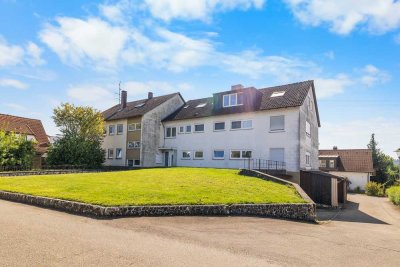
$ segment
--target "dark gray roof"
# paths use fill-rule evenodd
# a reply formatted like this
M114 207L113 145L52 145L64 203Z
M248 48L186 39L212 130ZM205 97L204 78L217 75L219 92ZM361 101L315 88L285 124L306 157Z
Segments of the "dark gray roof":
M223 110L216 111L213 107L213 97L191 100L186 103L186 108L183 107L173 114L165 119L165 121L189 119L237 113L267 110L294 107L301 106L306 98L310 88L314 91L314 97L315 98L315 92L313 81L310 80L301 82L259 89L258 90L261 96L260 100L255 102L255 106L250 108L235 107L225 108ZM284 95L280 97L275 97L271 98L271 93L285 91ZM318 121L319 126L320 124L317 103L314 98L314 104L315 102ZM207 103L206 107L198 108L195 107L202 103Z
M145 99L128 102L126 108L121 110L121 106L119 104L112 107L106 110L102 113L104 118L106 121L113 120L122 119L141 116L170 99L178 95L181 97L179 93L175 93L171 94L150 98L152 99ZM141 104L144 103L144 106L136 107Z

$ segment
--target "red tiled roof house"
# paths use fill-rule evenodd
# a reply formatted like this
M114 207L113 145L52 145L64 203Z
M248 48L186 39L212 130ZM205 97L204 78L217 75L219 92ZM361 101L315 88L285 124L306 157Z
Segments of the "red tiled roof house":
M0 130L7 132L14 132L17 134L26 135L28 140L35 140L37 143L35 147L36 153L33 164L33 167L40 167L49 147L50 142L41 121L40 120L21 117L4 114L0 114Z

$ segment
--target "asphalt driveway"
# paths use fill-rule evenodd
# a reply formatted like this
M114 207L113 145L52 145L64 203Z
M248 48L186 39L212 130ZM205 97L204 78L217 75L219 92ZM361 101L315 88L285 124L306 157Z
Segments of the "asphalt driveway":
M235 217L171 217L149 218L127 218L111 220L97 220L0 200L0 266L7 266L207 266L323 266L400 266L400 209L393 207L386 199L369 197L362 195L349 195L350 202L347 209L339 211L331 211L323 210L319 212L321 224L314 224L263 218Z

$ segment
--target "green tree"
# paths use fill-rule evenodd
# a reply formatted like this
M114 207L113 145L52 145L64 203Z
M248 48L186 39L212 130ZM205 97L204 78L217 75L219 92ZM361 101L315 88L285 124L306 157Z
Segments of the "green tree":
M376 180L381 183L385 183L389 181L390 179L390 170L394 169L394 162L393 158L388 155L384 154L378 147L378 143L375 139L375 134L372 134L371 137L370 141L368 145L368 148L372 150L373 164L376 174Z
M104 156L105 152L101 147L104 131L104 122L102 113L90 107L79 107L66 103L55 109L54 110L53 120L58 128L59 126L62 136L50 149L48 154L47 163L51 165L87 165L90 167L99 167L105 160Z
M18 135L13 132L8 132L0 131L0 166L14 166L31 167L32 165L33 158L35 155L35 141L28 141L24 135Z

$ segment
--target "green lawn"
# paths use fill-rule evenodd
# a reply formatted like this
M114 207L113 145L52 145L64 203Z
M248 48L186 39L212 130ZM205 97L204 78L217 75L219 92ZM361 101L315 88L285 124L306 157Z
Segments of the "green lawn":
M238 170L194 168L171 168L167 169L146 169L130 171L94 173L88 173L15 177L0 177L0 190L43 196L109 206L132 205L195 204L221 204L244 203L302 203L306 202L301 198L293 187L250 177L238 175Z

